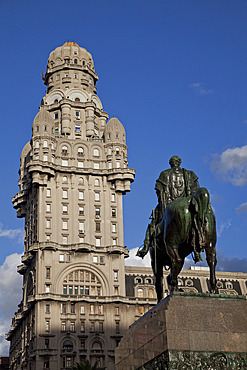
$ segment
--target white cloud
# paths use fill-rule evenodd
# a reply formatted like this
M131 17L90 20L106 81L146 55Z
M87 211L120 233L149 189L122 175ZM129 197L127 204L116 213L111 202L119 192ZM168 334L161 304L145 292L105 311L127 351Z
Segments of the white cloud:
M211 165L211 170L217 174L222 180L232 183L235 186L244 186L247 182L247 144L245 146L227 149L223 153L214 155Z
M129 252L129 256L126 260L125 258L125 265L128 266L132 266L147 267L151 267L151 260L149 252L148 253L143 259L137 256L136 255L138 248L137 246L136 248L130 249Z
M0 237L6 237L11 239L18 238L19 243L20 242L23 242L24 236L24 230L20 228L18 229L4 229L2 224L0 222Z
M196 94L199 95L206 95L213 94L213 90L209 89L206 89L202 87L201 83L197 82L196 82L189 84L189 88L193 89Z
M21 301L22 289L22 278L17 272L17 265L19 265L21 260L21 254L14 253L6 257L5 261L0 267L0 354L4 356L8 356L8 352L9 344L5 339L5 333L9 331L11 324L11 318L13 317L18 305Z
M247 213L247 202L241 204L235 209L237 214L239 215L245 213Z
M218 228L217 232L217 236L220 237L224 230L226 230L230 228L232 224L232 220L230 219L226 220L226 221L221 223Z

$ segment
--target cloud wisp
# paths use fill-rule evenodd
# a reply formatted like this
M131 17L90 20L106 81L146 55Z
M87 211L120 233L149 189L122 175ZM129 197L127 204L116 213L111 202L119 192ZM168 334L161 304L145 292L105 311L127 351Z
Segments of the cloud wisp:
M130 249L129 252L129 258L125 259L125 265L128 266L132 266L147 267L151 267L151 260L149 252L143 259L137 256L136 255L138 248L137 246L136 248Z
M195 82L190 84L189 83L189 88L193 89L194 92L198 95L208 95L213 94L213 90L211 89L206 89L203 87L202 87L201 83L197 82Z
M0 237L6 237L10 239L13 239L18 238L18 242L21 243L23 242L24 236L24 230L20 228L16 229L4 229L3 224L0 223Z
M14 253L6 257L5 261L0 267L0 354L4 356L8 356L8 351L9 345L5 338L5 333L9 331L11 324L11 319L17 309L18 304L20 303L22 291L22 278L16 271L17 267L20 263L21 259L21 254Z
M233 220L230 219L226 220L227 221L221 223L217 229L217 236L220 237L222 235L223 231L224 231L230 228L232 224L232 221Z
M238 215L240 215L244 213L247 213L247 202L240 204L235 210Z
M214 154L213 159L211 165L211 169L221 180L232 183L232 185L237 186L242 186L247 184L247 145L243 146L234 148L230 148L219 154Z

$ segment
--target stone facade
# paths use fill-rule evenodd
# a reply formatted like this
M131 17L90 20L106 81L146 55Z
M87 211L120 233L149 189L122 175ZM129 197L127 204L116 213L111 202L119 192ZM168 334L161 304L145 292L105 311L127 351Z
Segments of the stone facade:
M31 370L48 368L59 369L71 369L75 363L83 361L87 358L91 361L98 360L102 367L114 370L114 351L123 334L131 324L156 304L156 296L151 268L125 267L124 260L130 254L124 245L122 195L129 191L135 174L134 170L128 167L126 139L124 127L117 118L108 119L108 114L104 111L95 86L97 79L91 54L73 42L68 42L57 48L49 56L46 73L43 77L47 90L33 123L31 140L25 146L21 154L20 165L19 191L13 198L13 204L18 216L25 218L25 232L24 253L18 271L23 277L23 298L13 319L11 328L6 337L10 342L10 368ZM183 271L180 276L180 287L186 291L207 292L208 288L209 271L203 269ZM219 288L230 294L246 294L246 274L233 274L221 273L221 284ZM165 295L170 293L165 279Z

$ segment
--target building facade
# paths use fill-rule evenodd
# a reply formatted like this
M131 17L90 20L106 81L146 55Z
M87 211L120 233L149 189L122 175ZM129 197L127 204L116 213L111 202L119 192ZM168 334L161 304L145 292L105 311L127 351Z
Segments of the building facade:
M156 302L152 268L125 267L124 260L129 254L124 244L122 196L129 191L135 175L134 169L128 168L126 139L124 127L117 118L108 119L108 114L104 111L95 86L98 79L91 54L73 42L68 42L52 51L49 57L46 73L43 77L47 90L32 126L32 137L22 151L20 162L19 192L12 198L18 217L25 217L25 230L24 253L18 271L23 277L23 298L13 319L11 328L6 337L10 342L10 369L71 369L77 363L88 359L92 362L98 361L102 368L114 369L114 350L124 333L132 323L151 308ZM202 270L183 270L179 279L182 290L208 292L209 271ZM219 289L230 294L246 294L246 274L222 275ZM165 294L170 293L165 281Z

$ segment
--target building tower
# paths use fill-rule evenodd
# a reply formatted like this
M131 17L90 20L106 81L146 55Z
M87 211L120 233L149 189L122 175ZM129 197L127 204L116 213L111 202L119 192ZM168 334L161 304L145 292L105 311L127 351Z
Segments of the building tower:
M116 303L126 296L124 259L128 254L128 250L124 247L122 195L129 191L135 174L133 169L128 168L126 139L124 127L117 118L112 118L108 121L108 114L104 111L95 86L97 79L91 54L73 42L66 42L63 46L56 48L49 56L46 73L43 77L47 90L32 126L32 138L25 146L22 152L20 162L19 192L13 197L13 204L18 217L25 217L25 231L24 252L18 272L23 275L23 297L6 338L11 341L10 352L10 364L12 369L67 369L87 358L93 361L97 360L108 369L114 369L114 349L120 338L121 331L133 321L133 316L129 323L122 324L117 313Z

